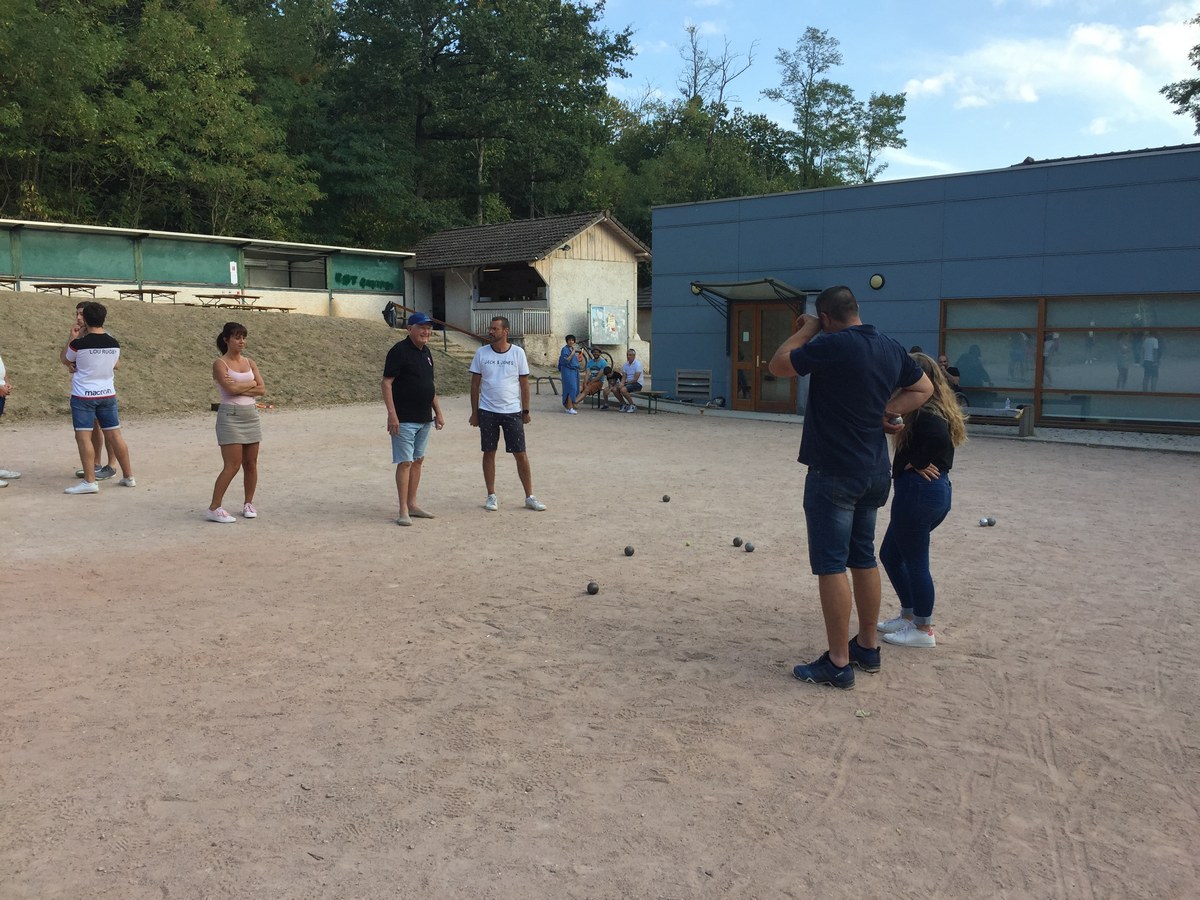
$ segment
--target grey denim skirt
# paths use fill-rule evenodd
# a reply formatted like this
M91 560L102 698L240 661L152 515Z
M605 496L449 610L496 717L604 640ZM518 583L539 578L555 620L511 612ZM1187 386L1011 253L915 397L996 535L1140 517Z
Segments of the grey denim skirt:
M219 445L260 443L262 436L259 411L255 404L240 404L222 403L217 410L216 433Z

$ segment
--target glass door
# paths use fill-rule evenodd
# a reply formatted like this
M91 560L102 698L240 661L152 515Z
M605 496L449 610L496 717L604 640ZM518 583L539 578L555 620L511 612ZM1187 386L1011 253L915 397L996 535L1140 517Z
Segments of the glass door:
M793 333L795 313L788 305L781 303L744 303L734 305L731 311L735 327L733 354L733 408L761 412L796 413L796 378L777 378L769 372L767 367L777 348Z

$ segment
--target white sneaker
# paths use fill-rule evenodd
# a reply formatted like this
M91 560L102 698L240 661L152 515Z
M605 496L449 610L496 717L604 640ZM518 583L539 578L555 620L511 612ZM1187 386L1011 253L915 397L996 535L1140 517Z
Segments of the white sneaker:
M526 498L525 504L526 508L536 511L543 511L546 509L546 505L538 500L535 496L531 495Z
M910 619L906 619L900 616L884 621L877 622L877 631L884 634L893 633L908 627L913 623Z
M136 481L133 476L129 476L121 478L117 483L121 486L132 487L136 487Z
M0 488L6 487L8 486L8 482L1 479L0 480Z
M205 511L205 517L207 521L226 524L236 522L236 518L232 516L222 507L215 510L209 509Z
M485 510L492 511L496 511L498 508L498 500L497 495L493 493L488 495L484 505Z
M567 414L573 415L577 415L578 411L573 408L571 408L566 410Z
M72 487L65 489L63 493L70 494L93 494L99 492L98 484L94 482L88 482L83 481Z
M631 404L625 411L628 413L636 413L638 408L636 405Z
M883 640L891 644L921 648L932 648L937 646L932 628L927 631L909 622L906 627L895 632L882 634Z
M249 519L257 517L257 512L254 506L249 502L245 502L243 508L242 513L243 517Z
M0 479L11 480L16 480L21 477L21 473L15 471L0 469Z

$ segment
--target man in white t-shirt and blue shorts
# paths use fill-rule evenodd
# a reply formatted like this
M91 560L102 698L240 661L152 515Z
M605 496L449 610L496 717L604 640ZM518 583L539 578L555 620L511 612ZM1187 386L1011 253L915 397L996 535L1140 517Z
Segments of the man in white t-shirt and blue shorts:
M98 492L95 468L96 458L91 437L94 425L98 422L115 454L123 475L118 484L135 488L136 483L130 463L128 448L121 434L114 382L114 372L119 362L120 344L103 328L108 310L101 304L89 301L81 310L86 332L70 342L62 357L72 372L71 402L72 420L83 473L80 483L64 491L69 494L93 494Z
M510 324L506 317L496 317L491 320L488 331L489 343L478 350L469 368L471 375L471 408L470 425L480 429L483 458L482 465L487 493L485 509L492 512L498 510L498 500L495 488L495 456L498 448L500 431L504 433L506 452L512 454L516 462L518 474L526 495L525 507L540 512L547 508L533 494L531 471L525 444L524 426L530 422L528 375L530 371L524 349L509 342Z

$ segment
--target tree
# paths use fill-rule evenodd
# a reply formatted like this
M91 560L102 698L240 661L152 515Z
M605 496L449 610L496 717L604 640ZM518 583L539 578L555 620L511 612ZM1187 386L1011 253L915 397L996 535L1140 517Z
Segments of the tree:
M1192 116L1196 123L1195 133L1200 136L1200 78L1182 80L1165 86L1160 91L1171 102L1177 106L1176 114ZM1189 60L1195 68L1200 69L1200 44L1196 44L1189 53ZM1200 14L1190 21L1191 25L1200 25Z
M856 99L850 87L826 77L826 73L843 63L838 40L823 30L808 27L793 51L780 50L776 57L783 72L782 86L762 92L769 99L786 101L793 106L793 120L797 128L797 168L803 187L811 187L871 180L884 168L878 161L879 152L885 148L905 146L899 127L904 120L905 94L873 94L866 104Z

